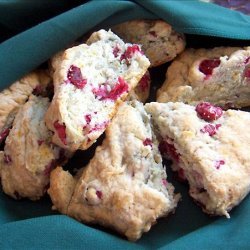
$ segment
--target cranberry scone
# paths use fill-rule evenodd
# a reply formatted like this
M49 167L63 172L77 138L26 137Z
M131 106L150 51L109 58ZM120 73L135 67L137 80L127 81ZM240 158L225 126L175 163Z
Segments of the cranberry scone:
M249 86L250 82L250 47L243 48L235 47L219 47L211 49L188 49L175 59L168 69L166 75L166 79L162 87L158 90L157 97L157 102L183 102L188 104L195 105L201 101L206 101L225 108L238 108L250 105L250 90Z
M49 105L49 99L32 95L31 95L29 99L19 110L14 120L13 126L6 140L4 149L3 160L1 163L1 178L3 190L5 193L17 199L22 198L28 198L32 200L38 200L45 192L49 183L49 177L51 170L55 167L57 163L61 163L65 161L70 154L57 146L51 143L52 133L45 127L44 117Z
M61 169L55 169L52 173L53 181L49 190L50 195L53 201L59 196L61 201L65 200L68 208L61 204L53 204L63 211L67 210L66 214L82 222L98 224L115 229L120 233L125 235L130 240L136 240L140 238L143 232L147 232L158 218L165 216L174 211L179 199L179 195L175 195L173 186L166 181L166 173L162 163L162 159L158 147L158 143L151 129L150 116L146 113L142 104L136 101L129 103L123 103L119 108L117 113L106 130L106 136L101 146L97 147L95 155L88 165L84 168L81 176L76 185L72 198L69 198L74 182L67 172L63 174ZM66 178L70 180L65 184L61 185L58 189L58 182L65 183ZM65 194L68 194L68 198L65 198ZM56 184L54 180L58 180Z
M57 64L60 66L56 69L53 77L55 86L55 93L51 104L45 118L46 124L50 130L54 132L52 141L57 145L67 149L73 150L80 149L84 150L91 146L103 132L116 112L117 108L121 101L127 97L129 91L135 87L145 73L150 63L148 59L142 54L140 46L133 44L125 44L120 38L110 31L101 30L92 34L87 44L82 44L66 50L63 54L62 62Z
M179 102L175 103L170 102L168 103L150 103L145 106L146 111L151 114L155 128L161 140L159 148L163 154L168 156L174 161L173 170L178 171L181 177L187 179L190 187L189 192L191 196L203 209L203 211L212 215L224 215L229 218L229 212L232 208L240 203L249 192L250 188L250 115L248 112L232 110L223 111L220 107L217 107L207 102L201 102L196 107Z
M115 33L127 42L136 43L142 45L142 49L151 62L151 67L155 67L165 63L172 60L180 53L184 50L185 46L185 39L184 35L176 32L169 24L162 20L134 20L119 24L110 29Z
M15 116L21 106L26 102L28 98L32 93L37 94L42 94L46 93L46 89L51 82L51 79L47 72L42 70L38 70L28 74L19 80L15 82L7 89L3 90L0 94L0 143L5 139L8 134L13 122Z

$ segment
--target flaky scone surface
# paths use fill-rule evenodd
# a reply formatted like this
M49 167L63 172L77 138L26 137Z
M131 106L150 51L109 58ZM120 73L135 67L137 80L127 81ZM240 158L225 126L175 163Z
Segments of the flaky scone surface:
M198 116L195 107L181 103L170 103L152 103L146 104L146 109L151 115L159 134L162 139L160 146L163 152L170 156L174 162L174 170L183 172L182 174L188 180L190 187L190 194L196 201L202 205L204 211L210 214L229 216L228 212L235 206L239 204L248 193L250 189L250 156L249 152L250 148L250 114L247 112L231 110L222 113L221 117L213 121L208 122Z
M250 76L250 47L245 48L235 47L219 47L212 49L188 49L175 59L168 69L166 75L166 79L162 86L157 93L157 102L182 102L194 105L201 101L207 101L225 108L235 107L238 108L248 106L250 105L250 92L249 88Z

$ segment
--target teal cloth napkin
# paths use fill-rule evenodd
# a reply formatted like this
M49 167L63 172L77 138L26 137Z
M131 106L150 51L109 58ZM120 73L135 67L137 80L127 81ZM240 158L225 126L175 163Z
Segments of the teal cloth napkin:
M0 85L1 90L23 75L43 63L55 53L64 48L89 30L107 27L126 20L138 18L161 18L173 25L176 30L188 34L244 40L250 40L250 17L238 12L229 10L216 5L195 1L145 1L141 0L133 1L74 1L70 4L66 1L36 1L20 1L0 1L0 26L11 32L25 31L14 36L0 44ZM48 196L37 202L24 200L16 201L6 196L0 190L0 249L250 249L250 201L248 197L237 207L231 212L231 219L221 218L211 218L203 213L199 207L195 205L188 195L188 189L185 185L178 183L172 177L172 181L176 187L177 192L181 192L183 198L178 207L175 214L166 219L162 219L136 243L129 242L112 232L106 229L84 225L72 219L51 210L51 203ZM30 19L25 21L29 13L40 9L39 16L33 14ZM20 23L13 17L17 15L20 19ZM9 9L9 15L4 11Z

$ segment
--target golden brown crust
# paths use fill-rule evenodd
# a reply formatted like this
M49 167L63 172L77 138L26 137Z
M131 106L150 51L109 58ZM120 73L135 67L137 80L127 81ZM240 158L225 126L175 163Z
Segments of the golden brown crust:
M57 210L63 214L67 214L68 207L76 184L76 180L71 176L69 172L63 170L62 167L58 166L58 167L54 169L51 173L50 178L50 186L48 190L48 194L49 194L53 204L52 208Z

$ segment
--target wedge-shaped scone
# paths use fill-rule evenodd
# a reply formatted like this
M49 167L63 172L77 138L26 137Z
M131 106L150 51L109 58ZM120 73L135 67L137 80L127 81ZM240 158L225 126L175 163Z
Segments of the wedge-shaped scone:
M151 67L158 66L172 60L180 53L184 50L185 46L185 39L184 35L176 32L169 24L162 20L134 20L119 24L110 29L115 33L127 42L142 44L142 49L151 62Z
M55 94L46 116L46 124L50 130L54 132L53 142L61 147L72 150L80 149L84 150L91 146L104 131L114 114L121 100L126 98L129 91L134 88L145 73L149 65L149 61L142 53L139 45L126 44L117 36L110 31L101 30L92 34L88 42L90 45L84 44L68 49L64 52L62 61L59 65L54 74Z
M62 201L70 201L66 214L83 222L98 224L115 229L120 233L125 235L130 240L136 240L141 237L143 232L147 232L159 217L166 216L174 210L179 199L179 195L174 195L174 189L172 185L166 181L166 174L158 148L158 143L151 129L150 118L146 113L142 104L138 102L132 102L131 105L125 103L120 106L117 113L106 131L106 137L102 145L96 148L95 155L88 165L83 169L83 172L77 184L72 198L65 198L66 193L70 194L72 189L72 179L59 188L55 188L52 181L49 192L53 201L60 196ZM52 176L61 176L61 182L65 182L66 178L70 179L67 172L61 174L61 169L57 169L52 172ZM65 211L65 205L58 204L58 200L56 207L63 212ZM56 187L59 186L57 181Z
M41 70L37 70L25 76L18 81L14 82L8 89L3 90L0 94L0 143L5 139L8 134L13 121L16 114L21 106L26 102L28 98L32 93L37 94L42 94L46 92L47 87L51 81L51 79L45 71Z
M231 110L225 111L206 102L200 103L195 107L181 103L152 103L146 104L146 111L151 114L156 130L161 138L160 149L162 153L167 155L172 159L174 163L173 167L175 171L179 171L180 176L187 179L190 187L189 192L195 201L202 206L203 210L208 213L214 215L224 215L229 218L229 212L232 208L240 203L248 193L250 189L250 116L249 112Z
M178 57L175 60L168 69L166 75L166 79L162 87L158 91L157 96L157 102L183 102L189 104L195 105L201 101L207 101L224 108L234 107L238 108L250 105L250 90L249 86L250 82L250 47L245 48L231 47L219 47L212 49L188 49Z
M10 131L5 143L3 160L1 161L1 178L3 191L14 198L28 198L32 200L37 200L45 193L49 180L50 171L55 167L57 163L61 163L66 160L68 153L51 143L52 133L46 128L44 120L44 115L49 105L49 101L48 98L38 97L31 95L27 103L24 104L19 110L15 118L12 129Z

